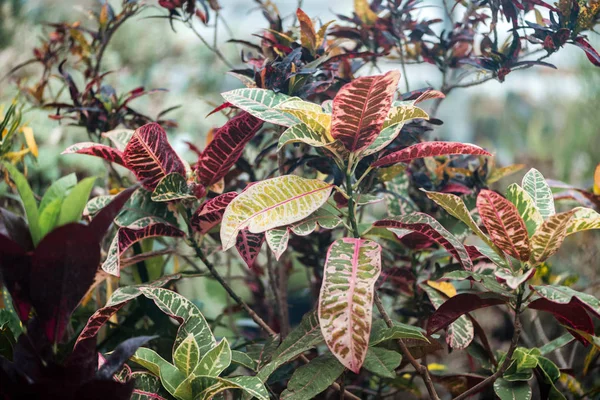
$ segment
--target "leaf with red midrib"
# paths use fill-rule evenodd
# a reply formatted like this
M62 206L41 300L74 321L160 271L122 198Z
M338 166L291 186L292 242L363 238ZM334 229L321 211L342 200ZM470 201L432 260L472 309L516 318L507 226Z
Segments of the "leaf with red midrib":
M61 154L79 154L90 155L98 157L108 161L116 163L126 167L122 152L118 150L105 145L95 143L91 142L81 142L73 145L64 150Z
M493 243L506 253L520 260L525 261L529 260L530 254L530 249L528 233L524 222L515 206L509 201L500 195L490 190L482 190L477 198L477 207L482 221L488 232Z
M229 121L215 132L213 139L203 152L198 162L196 172L202 184L208 187L218 182L221 178L225 176L232 166L240 157L246 144L253 138L258 129L262 126L263 122L246 112L242 112Z
M262 246L265 240L265 233L252 233L247 229L243 229L238 233L235 246L238 252L248 267L252 269Z
M163 178L171 173L176 172L184 176L186 175L185 166L168 141L166 133L162 127L156 123L149 123L135 130L134 134L124 150L123 157L127 166L136 176L145 188L152 191Z
M340 140L349 151L359 151L369 146L375 140L381 129L390 109L400 76L399 71L391 71L382 76L372 76L358 78L342 87L334 99L333 103L331 133L334 139Z
M492 156L489 152L480 147L475 145L457 142L423 142L408 147L385 156L372 164L372 167L382 167L400 163L407 163L415 159L429 157L460 154L467 155L477 155Z
M203 203L196 211L193 216L191 222L193 228L199 233L204 234L220 223L227 206L238 194L237 192L229 192L220 195Z

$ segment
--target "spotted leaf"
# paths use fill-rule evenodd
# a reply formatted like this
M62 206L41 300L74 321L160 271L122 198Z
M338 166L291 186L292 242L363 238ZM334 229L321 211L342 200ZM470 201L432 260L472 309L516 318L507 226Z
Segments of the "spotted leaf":
M533 168L527 172L523 178L522 183L522 187L530 196L544 219L556 213L555 212L554 201L552 192L543 175L537 170Z
M402 162L407 163L415 159L427 157L433 157L437 156L458 154L471 155L477 155L492 156L489 152L476 145L454 142L423 142L408 147L385 156L372 164L372 167L381 167L391 165Z
M342 87L334 99L333 104L331 134L334 139L340 140L349 151L360 151L373 143L377 137L389 112L400 75L399 71L391 71L384 75L358 78Z
M318 313L321 331L330 350L343 365L354 372L358 373L364 361L368 347L371 329L374 285L381 271L381 248L379 244L369 240L349 238L343 238L337 240L330 246L324 268L324 275L319 298Z
M152 201L159 202L173 201L185 199L194 199L195 197L190 192L185 177L176 172L174 172L166 176L159 182L151 196Z
M227 206L238 194L237 192L228 192L206 201L197 209L192 218L191 222L194 229L201 234L205 234L220 223Z
M230 346L227 339L223 338L219 344L204 354L204 355L193 372L194 375L199 376L208 376L217 377L231 364L232 358L232 354Z
M298 221L306 217L323 205L332 191L333 185L314 179L307 179L292 175L288 175L262 181L252 185L230 202L225 211L221 226L221 240L224 251L233 246L238 232L247 227L251 233L261 233L273 228L290 224Z
M515 206L509 201L500 195L490 190L482 190L478 196L477 201L477 207L482 220L494 244L508 254L520 260L525 261L529 260L530 253L528 233L524 222Z

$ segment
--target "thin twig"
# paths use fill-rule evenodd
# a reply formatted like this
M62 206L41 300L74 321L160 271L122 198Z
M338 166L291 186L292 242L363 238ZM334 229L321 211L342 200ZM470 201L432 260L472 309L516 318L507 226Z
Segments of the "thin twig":
M233 69L234 69L234 67L225 57L217 47L215 47L211 46L208 42L193 25L190 21L187 25L209 50L213 52L228 68Z

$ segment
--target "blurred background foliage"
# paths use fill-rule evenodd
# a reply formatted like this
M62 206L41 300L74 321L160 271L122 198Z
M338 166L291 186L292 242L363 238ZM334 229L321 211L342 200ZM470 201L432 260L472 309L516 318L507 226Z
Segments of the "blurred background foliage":
M472 142L495 151L499 165L518 163L527 165L522 171L496 184L502 193L508 183L519 181L523 173L531 167L539 169L546 177L564 181L574 186L588 188L592 186L594 169L600 161L600 70L589 63L580 50L565 49L547 59L560 69L534 68L512 73L504 83L490 81L473 88L456 90L442 103L437 116L445 123L430 134L430 139L454 140ZM124 93L142 85L147 89L167 89L137 99L131 104L141 112L154 118L164 109L180 106L168 115L179 124L169 131L171 142L178 153L189 162L196 160L185 141L189 141L203 148L208 131L226 121L223 115L205 116L222 101L218 93L241 86L239 82L225 73L229 68L208 49L191 30L156 16L165 14L149 6L118 30L106 52L102 69L114 71L106 81ZM18 92L16 82L35 81L39 66L27 66L11 74L12 69L31 57L34 48L39 45L42 32L50 29L44 24L62 21L86 23L89 18L87 9L102 2L86 0L0 0L0 104L9 105ZM88 140L85 129L67 126L47 117L53 110L39 110L28 105L22 111L22 121L33 129L40 150L38 158L27 158L28 176L35 191L40 194L53 180L70 172L77 172L81 175L106 174L104 163L89 157L60 157L60 152L71 144ZM231 38L251 39L268 25L252 0L228 0L222 2L222 18L217 30L198 24L198 32L219 49L233 65L242 65L238 45L226 41ZM600 233L595 231L569 238L562 250L553 260L558 272L580 275L586 283L600 282ZM178 289L201 306L207 318L218 319L224 308L229 306L224 290L207 280L183 281ZM325 22L352 11L352 0L323 1L319 0L299 1L307 14ZM435 67L427 65L407 65L407 74L411 90L428 85L439 86L439 75ZM304 268L295 268L290 280L290 303L297 309L291 316L301 316L308 306L294 300L307 297L294 290L306 290ZM249 273L231 253L221 255L220 263L230 277ZM288 0L275 1L281 14L290 23L299 2ZM429 0L422 12L443 14L440 0ZM251 296L250 290L241 283L237 289L245 297ZM169 259L168 270L178 269L178 260ZM594 47L600 47L600 38L596 35L589 39ZM383 70L399 67L398 63L380 66ZM0 195L6 194L6 183L0 183ZM598 295L599 284L590 288ZM378 73L365 69L364 74Z

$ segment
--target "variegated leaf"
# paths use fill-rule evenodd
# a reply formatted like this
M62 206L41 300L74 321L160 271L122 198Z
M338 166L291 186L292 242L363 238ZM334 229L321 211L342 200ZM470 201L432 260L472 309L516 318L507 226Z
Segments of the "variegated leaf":
M508 254L522 261L528 261L530 254L529 240L528 233L523 220L520 216L516 207L509 201L500 195L490 190L482 190L479 194L477 200L477 207L482 220L494 244Z
M197 396L196 395L195 400L211 400L220 393L226 390L233 389L239 389L245 392L250 397L255 397L260 400L269 400L269 393L262 382L257 378L253 376L238 376L225 378L217 377L209 378L216 382L207 387ZM202 379L205 377L200 377L196 379Z
M333 100L325 100L321 105L322 110L327 113L332 113L333 109Z
M451 348L460 350L467 348L474 338L474 327L472 321L465 315L463 315L449 325L446 336L446 341ZM439 293L436 289L423 284L421 286L427 294L432 304L436 310L446 301L446 298Z
M180 384L184 382L186 377L183 372L179 371L176 367L165 360L157 353L153 350L142 347L141 346L131 358L131 360L145 368L153 374L160 377L161 382L164 387L169 393L174 394Z
M224 251L234 246L237 233L242 229L247 228L253 233L265 232L270 229L296 222L306 217L324 204L332 191L333 185L314 179L306 179L291 174L262 181L252 185L239 195L228 205L224 214L221 226L221 240Z
M135 243L141 240L152 237L181 237L185 236L184 232L172 226L159 223L155 223L138 229L138 225L133 225L133 228L120 228L114 238L108 251L107 257L102 265L102 269L111 275L120 276L120 257L125 251Z
M597 317L600 318L600 300L592 295L574 290L566 286L552 285L546 285L542 286L533 286L532 288L542 297L553 302L561 304L569 304L574 300L591 312Z
M208 187L216 183L228 173L231 168L240 157L247 143L251 140L262 125L262 121L245 112L242 112L230 120L215 132L213 139L204 150L197 164L196 173L201 183ZM253 89L241 89L244 90L255 90Z
M131 139L127 145L123 153L123 158L127 167L133 172L144 187L152 191L163 178L169 174L175 172L185 176L186 172L184 164L168 142L166 133L162 127L156 123L150 123L136 129Z
M204 317L196 305L178 293L166 289L155 287L146 286L140 288L145 297L152 299L161 311L180 322L181 324L178 330L174 346L175 350L187 337L191 333L194 337L199 348L199 354L204 354L216 346L216 341Z
M526 226L530 238L533 235L544 220L536 205L530 195L522 188L518 185L513 183L507 189L506 195L507 199L515 205Z
M488 176L486 180L487 184L490 185L496 182L505 177L517 172L526 166L523 164L515 164L500 168L494 168Z
M88 216L92 217L97 214L100 210L110 203L114 197L110 195L104 195L98 196L93 198L88 201L83 211L83 216Z
M325 229L333 229L340 225L342 222L339 211L332 207L327 203L306 218L294 224L290 228L293 233L299 236L305 236L311 233L319 226Z
M274 107L275 108L281 110L297 110L314 112L319 113L324 113L331 114L331 111L324 111L322 107L317 104L307 101L301 99L296 97L292 97L287 100L281 103Z
M318 313L321 331L330 350L343 365L354 372L358 373L364 361L368 347L370 333L371 329L374 285L381 271L381 248L379 244L369 240L350 238L337 239L330 247L327 256L319 299Z
M402 162L407 163L415 159L429 157L458 154L469 155L477 155L492 156L489 152L476 145L456 142L423 142L408 147L385 156L372 164L372 167L379 167L391 165Z
M312 129L304 123L298 123L288 128L281 136L279 137L277 150L278 151L286 145L292 143L304 143L314 147L325 147L331 145L332 141L325 135L318 131Z
M159 377L147 372L135 372L130 375L130 380L134 382L134 389L130 400L167 400L168 394L162 387Z
M177 219L173 211L169 209L168 204L152 201L151 197L153 193L142 188L138 188L127 202L120 213L114 221L119 227L144 226L144 225L136 222L143 219L147 222L149 218L156 223L162 223L177 226Z
M164 177L158 184L154 190L151 197L152 201L159 202L163 202L187 199L195 199L195 196L191 195L185 177L178 173L174 172Z
M399 71L391 71L384 75L380 76L361 77L347 84L340 89L333 101L332 121L331 134L334 139L340 140L349 151L359 151L367 147L374 142L381 129L390 109L400 76Z
M576 211L571 220L567 231L567 235L587 230L600 229L600 214L589 208L579 207L575 209Z
M399 135L401 130L405 123L411 120L420 118L425 119L429 119L429 115L422 109L411 105L403 105L405 106L394 107L392 108L383 124L381 131L375 140L361 155L365 156L376 153L389 145Z
M188 377L195 369L198 365L200 359L200 355L198 346L192 333L190 333L176 348L173 355L173 361L176 367Z
M422 213L412 213L403 216L385 219L376 222L372 225L376 227L381 227L389 229L405 229L422 234L433 240L442 246L459 261L462 266L467 270L472 270L473 266L472 262L467 251L461 242L449 232L437 221L429 215Z
M537 170L532 168L523 176L522 185L523 189L530 195L543 218L547 218L555 213L554 201L552 192L543 175Z
M237 235L235 247L238 252L248 267L252 269L262 246L265 240L265 233L252 233L246 228L239 231Z
M410 178L407 173L400 173L385 183L387 191L385 198L388 211L388 214L392 216L398 216L407 214L419 210L418 206L413 201L409 194Z
M300 25L301 41L302 46L307 49L312 53L316 50L317 44L316 32L315 31L314 26L310 18L305 12L298 8L296 12L297 17Z
M64 150L61 154L79 154L92 155L117 164L124 166L126 165L122 152L108 146L99 144L92 142L81 142L73 145Z
M525 282L535 275L536 270L537 269L533 268L529 270L522 273L519 272L515 273L508 269L498 269L494 274L497 280L502 283L506 284L510 289L515 290L523 283Z
M206 376L217 377L231 364L232 354L230 346L227 339L223 338L219 344L204 355L193 372L194 375L199 376Z
M220 195L203 203L196 211L193 216L191 221L192 225L197 232L204 234L208 232L220 223L223 215L227 206L238 194L237 192L229 192Z
M321 134L329 141L332 142L333 140L329 133L332 116L319 110L320 111L294 109L286 107L293 102L285 102L279 109L293 116L306 125L312 130ZM287 108L280 108L285 107Z
M269 247L273 252L275 256L276 260L278 260L287 248L290 235L288 228L277 228L266 231L266 240Z
M102 137L108 138L116 148L120 151L124 151L127 144L131 139L134 133L134 130L128 129L117 129L103 133L102 132Z
M536 265L539 264L547 259L558 251L567 234L571 219L577 210L571 210L569 211L552 215L547 218L531 238L531 259Z
M245 89L238 89L223 93L222 95L226 101L247 112L260 120L278 125L287 126L291 126L298 122L296 118L275 108L280 104L293 98L281 93L276 93L270 90L254 88L247 88Z
M425 191L427 196L451 215L464 223L485 243L491 248L496 250L500 255L502 253L484 232L480 229L478 224L474 221L472 216L462 199L455 195L447 193L429 192Z

